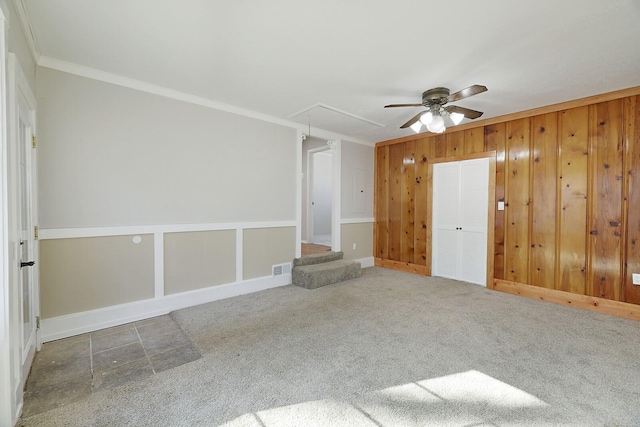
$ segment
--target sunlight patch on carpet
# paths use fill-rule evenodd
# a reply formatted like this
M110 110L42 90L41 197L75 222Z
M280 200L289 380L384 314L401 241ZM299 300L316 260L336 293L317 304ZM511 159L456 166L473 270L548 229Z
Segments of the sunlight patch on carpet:
M440 377L391 387L368 393L350 402L327 399L307 402L275 408L244 415L224 424L223 427L250 427L301 426L309 427L342 426L385 426L454 425L479 425L522 415L522 409L538 410L543 409L549 405L531 394L477 371L473 370Z

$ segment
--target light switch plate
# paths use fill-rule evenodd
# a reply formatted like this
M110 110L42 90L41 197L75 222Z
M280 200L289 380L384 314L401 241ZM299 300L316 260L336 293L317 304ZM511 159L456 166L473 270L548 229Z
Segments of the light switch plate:
M633 275L632 273L632 279L633 285L640 285L640 274L638 274L634 273Z
M500 211L504 211L505 206L504 201L498 201L498 210Z

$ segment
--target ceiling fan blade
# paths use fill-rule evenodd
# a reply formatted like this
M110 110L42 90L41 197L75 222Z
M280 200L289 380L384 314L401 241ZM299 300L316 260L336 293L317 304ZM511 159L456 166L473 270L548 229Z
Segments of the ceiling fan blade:
M388 108L405 107L419 107L424 106L421 104L392 104L384 106L384 108Z
M488 90L486 86L478 85L473 85L448 96L447 98L447 102L453 102L475 95L484 92Z
M457 106L448 106L443 108L450 113L456 113L463 114L466 118L470 119L474 119L479 118L484 113L479 111Z
M407 122L400 127L402 129L408 128L419 120L423 114L427 113L430 110L426 110L419 113Z

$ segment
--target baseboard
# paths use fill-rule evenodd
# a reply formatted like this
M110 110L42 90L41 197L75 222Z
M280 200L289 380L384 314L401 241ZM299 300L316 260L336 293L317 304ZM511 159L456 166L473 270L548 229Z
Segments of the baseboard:
M364 258L356 259L354 261L360 262L361 266L361 268L367 268L374 267L375 264L374 257L368 257Z
M375 265L378 266L390 269L423 275L430 275L430 272L426 266L424 266L403 262L379 258L374 258Z
M206 288L202 289L119 305L42 320L41 325L41 334L43 342L51 341L115 326L166 314L172 311L201 304L290 284L292 283L291 274L274 277L270 276Z
M536 286L502 280L500 279L495 279L493 289L499 291L525 297L588 310L601 313L634 320L640 321L640 307L639 305L595 297L578 294L552 289L543 288Z

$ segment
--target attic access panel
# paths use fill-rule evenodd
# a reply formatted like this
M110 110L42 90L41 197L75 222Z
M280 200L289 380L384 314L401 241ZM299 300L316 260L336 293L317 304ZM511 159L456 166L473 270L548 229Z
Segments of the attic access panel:
M316 128L322 129L346 135L362 134L372 130L385 127L385 125L327 105L318 103L291 115L288 118L293 121Z

